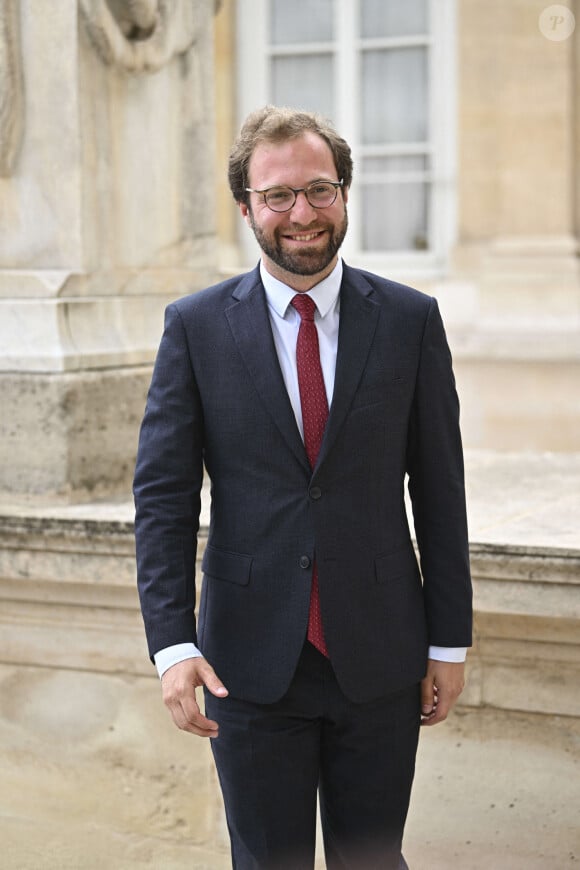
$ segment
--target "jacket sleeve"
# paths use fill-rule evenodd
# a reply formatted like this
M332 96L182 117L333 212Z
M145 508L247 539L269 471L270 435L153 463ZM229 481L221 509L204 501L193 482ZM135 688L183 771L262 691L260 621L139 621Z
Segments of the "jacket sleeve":
M134 483L137 579L150 656L174 643L197 642L195 616L195 564L200 511L200 495L203 476L203 424L201 403L190 357L182 318L176 306L172 305L166 309L165 326L155 365L140 434Z
M472 641L472 598L465 496L463 456L459 422L459 407L450 353L436 300L432 299L424 326L410 429L407 466L416 537L419 550L430 645L446 647L470 646Z

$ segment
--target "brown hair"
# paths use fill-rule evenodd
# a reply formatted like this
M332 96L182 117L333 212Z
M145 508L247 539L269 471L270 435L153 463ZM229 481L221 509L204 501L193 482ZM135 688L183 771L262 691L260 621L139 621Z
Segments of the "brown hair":
M281 142L308 132L313 132L325 140L332 153L338 178L343 180L344 188L348 188L351 183L353 166L350 147L346 141L337 134L330 122L318 114L289 108L268 105L253 112L247 117L231 150L228 167L228 178L230 187L236 202L247 203L249 198L245 189L248 184L248 168L251 157L257 145L262 142Z

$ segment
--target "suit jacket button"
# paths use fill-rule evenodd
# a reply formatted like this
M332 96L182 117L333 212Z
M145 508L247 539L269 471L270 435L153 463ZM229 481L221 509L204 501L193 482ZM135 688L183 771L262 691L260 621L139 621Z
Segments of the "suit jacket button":
M321 488L317 486L313 486L310 490L310 496L313 500L317 500L321 498L322 494Z
M306 569L310 567L311 563L310 557L306 555L302 555L299 560L299 564L302 569Z

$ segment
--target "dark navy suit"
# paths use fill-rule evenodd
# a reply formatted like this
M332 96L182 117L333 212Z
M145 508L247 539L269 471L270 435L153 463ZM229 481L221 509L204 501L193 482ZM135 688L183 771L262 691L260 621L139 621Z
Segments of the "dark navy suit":
M196 642L235 700L269 705L280 700L288 690L304 647L313 559L316 552L323 623L333 671L343 693L351 702L366 704L417 685L425 674L428 644L453 648L471 644L471 597L459 413L449 351L436 301L422 293L345 265L340 294L340 324L334 392L317 466L311 470L279 368L259 269L182 299L169 306L141 432L135 484L139 588L150 653L181 642ZM211 480L211 515L197 630L194 616L196 539L204 465ZM411 495L421 571L415 557L404 504L405 474Z

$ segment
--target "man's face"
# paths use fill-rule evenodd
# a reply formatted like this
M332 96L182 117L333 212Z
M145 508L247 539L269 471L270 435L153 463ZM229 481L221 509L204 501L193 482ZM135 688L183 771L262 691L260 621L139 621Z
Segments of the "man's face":
M346 202L348 191L339 189L335 202L327 208L317 209L311 206L303 193L299 193L293 207L285 213L274 212L265 204L263 195L250 193L250 205L240 204L241 212L254 234L263 252L264 263L268 271L285 283L298 289L309 289L329 274L336 263L338 251L346 234L347 224ZM318 134L307 132L283 143L261 143L256 147L249 164L248 187L260 190L283 185L301 189L317 181L339 181L330 148Z

